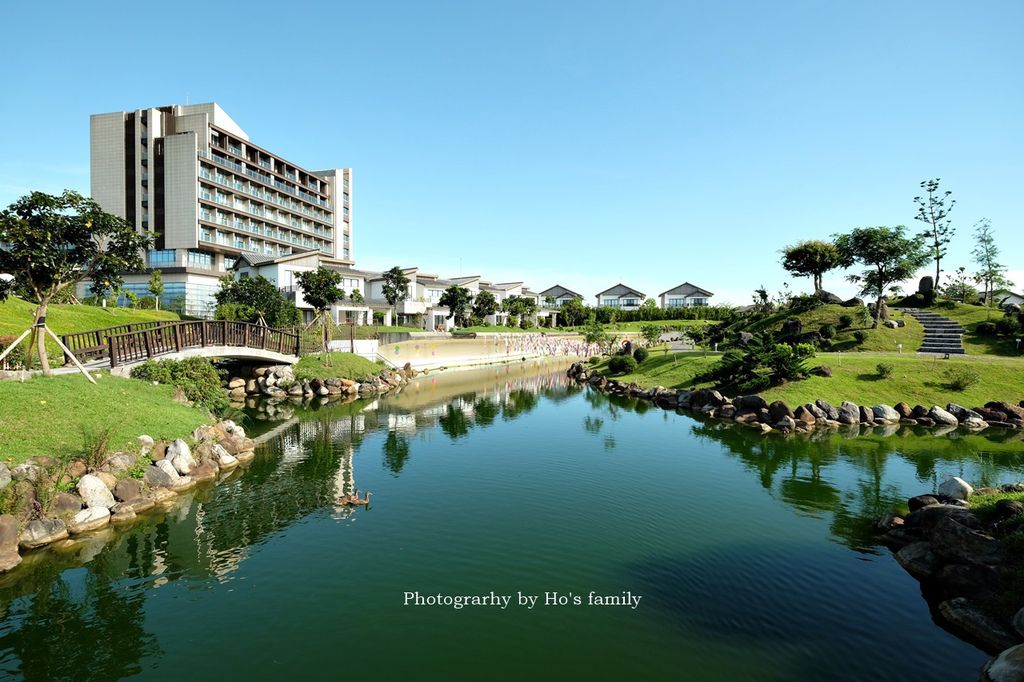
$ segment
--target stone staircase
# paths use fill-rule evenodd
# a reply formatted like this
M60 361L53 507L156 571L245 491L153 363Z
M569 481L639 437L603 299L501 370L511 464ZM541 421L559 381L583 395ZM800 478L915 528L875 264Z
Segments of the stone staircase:
M921 323L925 330L925 336L922 346L917 350L921 353L950 354L966 354L962 344L962 335L965 330L959 323L931 311L909 308L904 311Z

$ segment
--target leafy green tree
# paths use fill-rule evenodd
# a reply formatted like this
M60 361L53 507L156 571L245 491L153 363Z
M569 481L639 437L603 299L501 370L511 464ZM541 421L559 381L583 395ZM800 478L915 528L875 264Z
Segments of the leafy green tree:
M397 307L398 303L405 300L409 295L408 287L410 283L410 279L408 277L399 266L395 266L382 274L383 280L382 291L385 298L388 303L392 308L393 315L397 315Z
M797 276L804 277L811 277L815 293L822 291L822 278L825 273L837 267L840 262L839 252L833 243L817 240L808 240L786 247L783 251L782 265L785 270Z
M874 310L872 327L877 329L884 304L885 292L890 286L910 278L932 258L923 244L905 236L905 226L893 227L886 226L857 228L848 234L838 235L835 242L841 257L841 266L849 268L859 263L867 268L859 274L848 275L847 279L860 285L860 294L875 296L877 300Z
M104 212L96 201L66 189L60 196L35 191L20 198L0 213L0 272L13 275L13 281L0 280L0 300L5 300L17 285L28 291L37 306L35 317L37 326L44 324L49 304L58 291L89 278L107 291L117 291L123 283L122 272L140 270L145 266L141 255L152 243L152 234L138 232L124 219ZM36 333L36 342L44 375L50 375L51 371L43 333Z
M215 294L215 299L218 304L215 315L216 319L234 319L256 323L262 321L270 327L285 327L298 324L300 319L298 311L292 302L286 298L274 283L261 276L236 280L229 275L221 278L221 287Z
M296 277L304 299L314 310L322 329L321 337L323 353L329 354L332 322L329 311L331 306L345 297L345 292L341 289L342 275L338 272L322 267L316 269L297 273Z
M363 295L359 289L353 289L349 297L352 303L356 305L361 305L365 303L365 300Z
M583 323L588 318L589 312L587 307L580 299L573 297L561 305L559 317L565 326L576 326Z
M586 325L583 330L583 337L585 342L589 344L596 344L602 348L605 352L610 354L617 340L616 336L609 335L602 324L597 320L596 315L592 313Z
M978 266L978 270L975 276L976 281L984 287L984 305L991 306L993 292L998 289L1011 287L1013 283L1006 278L1006 266L997 261L1000 251L991 228L991 222L984 218L975 223L974 230L975 247L972 251L974 261Z
M944 294L948 299L965 303L975 303L978 299L977 291L969 276L965 267L961 266L955 272L955 274L950 276L950 281L944 289Z
M647 298L639 307L637 313L640 320L655 320L660 318L660 310L655 299L651 298Z
M948 216L957 200L949 198L953 192L947 191L940 195L940 178L920 182L921 188L925 190L925 196L914 196L914 203L919 207L915 219L928 226L917 236L925 242L935 262L935 286L939 287L941 271L941 260L946 254L946 248L956 232Z
M165 288L162 278L162 272L159 268L152 271L148 286L148 291L154 296L155 302L155 308L159 310L160 297L163 293Z
M641 334L649 346L653 346L660 338L662 331L661 326L656 324L646 324L641 326Z
M498 304L494 296L491 292L485 290L479 292L475 297L472 310L474 316L482 319L494 314L498 311Z
M448 308L450 313L449 318L454 318L457 324L463 325L466 317L467 312L473 300L473 296L467 288L457 285L451 285L444 290L439 300L439 305L443 306Z
M524 319L532 316L536 313L537 307L535 300L523 296L512 295L502 301L502 310L511 316L520 319Z

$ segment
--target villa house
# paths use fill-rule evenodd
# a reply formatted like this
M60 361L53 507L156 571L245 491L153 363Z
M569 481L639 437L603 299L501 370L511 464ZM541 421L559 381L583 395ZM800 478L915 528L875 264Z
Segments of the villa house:
M553 307L557 308L574 299L583 301L584 296L557 284L539 293L540 300L543 307ZM549 304L549 299L554 302Z
M702 306L708 305L713 293L687 282L685 282L660 294L660 306L665 309L672 308Z
M455 283L450 280L440 278L434 274L420 272L418 267L403 268L403 272L410 281L407 287L407 297L395 306L396 321L397 325L420 327L430 331L447 328L450 324L448 308L441 306L439 302L444 290ZM383 310L390 310L383 292L384 279L382 274L367 280L366 297L371 307ZM385 312L385 324L390 324L390 315Z
M616 308L624 310L637 310L647 296L639 291L620 283L597 294L597 304L599 307L604 306Z

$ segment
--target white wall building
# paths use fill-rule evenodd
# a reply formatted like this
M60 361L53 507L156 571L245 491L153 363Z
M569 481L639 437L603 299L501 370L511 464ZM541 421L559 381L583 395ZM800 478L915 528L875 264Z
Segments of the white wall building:
M691 284L686 282L664 292L659 295L661 308L677 308L682 307L705 306L709 305L713 293L704 289Z
M599 307L604 306L616 308L624 310L634 310L638 309L645 299L646 295L639 291L620 283L597 294L597 304Z

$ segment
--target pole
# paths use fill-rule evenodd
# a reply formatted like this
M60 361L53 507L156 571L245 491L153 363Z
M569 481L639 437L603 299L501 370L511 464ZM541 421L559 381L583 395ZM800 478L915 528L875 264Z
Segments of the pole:
M51 336L75 365L86 377L91 383L96 384L96 382L83 365L78 360L70 350L64 344L54 332L47 327L44 326L44 330Z

